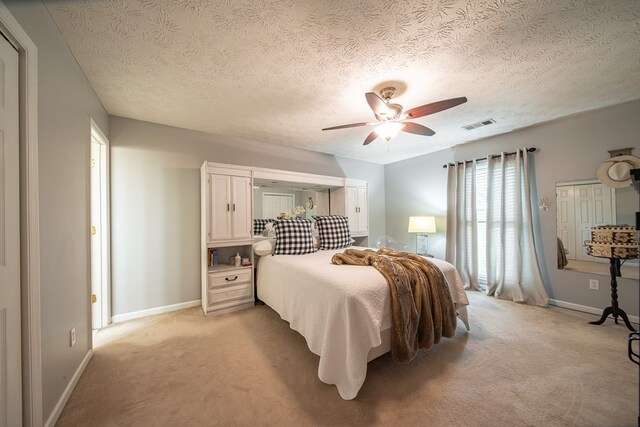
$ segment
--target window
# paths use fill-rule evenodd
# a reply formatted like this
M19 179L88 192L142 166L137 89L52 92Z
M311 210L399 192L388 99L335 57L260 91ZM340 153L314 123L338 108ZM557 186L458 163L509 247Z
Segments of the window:
M534 243L531 181L526 150L519 150L516 155L503 155L484 160L457 164L449 167L448 190L450 199L448 216L447 259L456 266L467 286L486 289L488 294L525 302L531 297L535 304L545 306L548 300L541 277Z

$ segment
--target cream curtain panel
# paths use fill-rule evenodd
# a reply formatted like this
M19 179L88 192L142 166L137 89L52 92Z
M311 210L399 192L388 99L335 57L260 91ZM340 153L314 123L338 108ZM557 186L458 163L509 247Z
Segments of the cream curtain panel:
M472 288L480 291L478 256L478 226L476 205L477 195L477 160L465 163L457 163L448 167L448 192L446 248L445 259L456 267L463 279L467 289Z
M446 259L459 270L468 288L484 289L488 295L517 302L544 306L548 306L548 296L545 290L535 248L532 205L530 160L526 149L519 149L512 155L488 156L487 160L473 161L448 166L448 199Z

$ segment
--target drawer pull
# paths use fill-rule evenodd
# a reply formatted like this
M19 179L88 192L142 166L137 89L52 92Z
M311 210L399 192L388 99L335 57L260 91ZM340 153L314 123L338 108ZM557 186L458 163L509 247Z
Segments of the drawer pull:
M231 282L237 280L238 278L237 274L236 276L234 276L231 280L229 277L225 277L225 281Z

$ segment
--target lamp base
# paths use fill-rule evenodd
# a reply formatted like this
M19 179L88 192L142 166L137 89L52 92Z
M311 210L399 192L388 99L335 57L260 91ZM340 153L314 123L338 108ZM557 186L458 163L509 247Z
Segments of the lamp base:
M420 234L416 235L416 254L425 256L429 256L428 253L428 235L423 234Z

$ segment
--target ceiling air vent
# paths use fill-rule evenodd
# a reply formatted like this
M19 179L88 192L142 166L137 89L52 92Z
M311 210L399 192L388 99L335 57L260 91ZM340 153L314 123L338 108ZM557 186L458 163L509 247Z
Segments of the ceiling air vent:
M462 127L467 130L472 130L481 127L489 125L496 123L494 119L487 119L475 123L463 126Z

